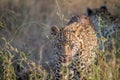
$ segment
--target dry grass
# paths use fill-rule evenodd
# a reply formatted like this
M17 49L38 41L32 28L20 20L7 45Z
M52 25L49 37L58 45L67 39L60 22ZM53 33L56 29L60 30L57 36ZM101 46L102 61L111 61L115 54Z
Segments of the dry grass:
M52 76L52 72L48 73L41 67L40 63L44 65L46 61L47 62L49 63L48 59L49 60L51 60L53 53L52 48L51 50L50 38L48 37L50 32L49 30L50 30L51 25L55 24L58 26L63 27L68 22L68 18L73 15L76 14L84 14L86 10L87 6L93 8L98 7L104 3L104 0L90 0L92 1L84 0L77 0L75 1L71 0L65 1L67 0L55 0L57 1L49 0L10 0L12 1L6 0L0 0L0 80L15 80L21 78L23 78L27 80L43 80L47 77L51 78ZM98 64L94 69L92 77L92 80L120 80L119 75L120 77L120 39L119 37L120 33L120 29L118 29L117 32L117 37L113 36L112 40L113 46L110 46L111 51L107 50L106 52L101 52L103 51L96 50L99 54L98 60ZM111 10L111 12L120 16L119 4L120 3L116 2L120 0L109 0L106 5L107 5L109 10ZM110 58L105 58L108 57Z

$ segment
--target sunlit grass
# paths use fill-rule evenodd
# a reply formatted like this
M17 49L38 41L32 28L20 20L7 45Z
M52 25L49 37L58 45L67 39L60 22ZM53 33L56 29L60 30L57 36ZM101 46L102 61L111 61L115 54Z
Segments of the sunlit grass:
M2 44L0 46L0 80L21 80L19 79L26 80L45 80L47 77L50 80L52 80L53 73L52 70L48 73L49 72L45 71L44 67L41 66L43 65L37 64L33 61L29 59L26 52L22 51L19 49L13 46L12 41L14 41L15 36L19 33L19 31L23 29L25 26L29 26L25 24L33 24L31 23L32 22L28 23L27 20L29 16L26 13L26 17L25 20L22 25L18 27L18 26L14 25L12 26L17 27L13 32L13 34L11 34L10 33L9 26L7 23L7 27L3 25L5 25L5 23L1 22L0 23L0 30L4 28L9 33L6 33L11 35L8 37L10 37L9 39L5 38L7 36L5 36L0 33L0 40ZM120 34L120 30L118 27L117 31L116 36L111 36L111 38L112 46L108 46L108 49L105 51L96 50L96 52L98 55L98 60L97 65L95 65L93 66L93 70L91 78L93 80L120 80L120 37L119 39ZM61 26L63 27L64 25L64 20L65 22L64 16L60 10L58 0L56 0L57 9L58 9L56 13L58 16L56 17L59 17ZM63 68L64 69L60 71L64 74L67 75L69 69L66 69L66 70ZM8 21L14 22L14 18L13 20L12 17L10 17L4 16L7 17ZM14 24L13 22L12 24Z

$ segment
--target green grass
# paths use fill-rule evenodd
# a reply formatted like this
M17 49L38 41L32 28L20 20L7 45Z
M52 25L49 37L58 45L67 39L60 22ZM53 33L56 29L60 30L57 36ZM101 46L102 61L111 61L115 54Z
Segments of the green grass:
M17 80L21 78L21 79L26 80L43 80L45 79L47 74L43 68L42 69L41 65L37 65L32 61L28 59L27 58L24 52L18 51L18 49L12 46L12 45L7 42L5 38L2 38L2 40L3 40L5 44L1 47L0 48L0 64L3 64L1 65L0 66L0 80L14 80L18 79Z

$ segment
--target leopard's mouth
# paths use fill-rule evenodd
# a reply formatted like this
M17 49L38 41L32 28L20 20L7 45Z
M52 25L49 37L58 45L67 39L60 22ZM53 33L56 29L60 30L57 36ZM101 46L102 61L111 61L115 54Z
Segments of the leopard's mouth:
M66 56L64 59L64 63L65 63L69 62L71 58L69 57L71 56Z

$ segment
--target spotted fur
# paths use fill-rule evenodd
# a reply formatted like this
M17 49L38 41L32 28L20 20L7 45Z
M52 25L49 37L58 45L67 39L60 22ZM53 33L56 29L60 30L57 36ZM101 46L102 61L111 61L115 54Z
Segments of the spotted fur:
M94 26L94 29L98 38L99 49L102 50L106 49L105 48L105 45L106 41L110 40L109 37L110 39L111 35L115 34L118 27L118 18L110 13L107 8L106 6L102 6L99 8L92 9L88 8L87 11L87 16L91 18L90 19L92 22Z
M52 27L51 29L53 36L53 43L55 55L54 57L54 61L55 65L53 70L54 74L54 79L52 80L86 80L90 74L90 72L92 69L92 65L94 64L96 56L94 49L97 45L97 38L94 31L93 26L89 18L90 17L84 16L80 16L82 17L76 17L75 22L74 20L70 20L69 25L65 26L64 28ZM76 20L77 19L79 20Z

